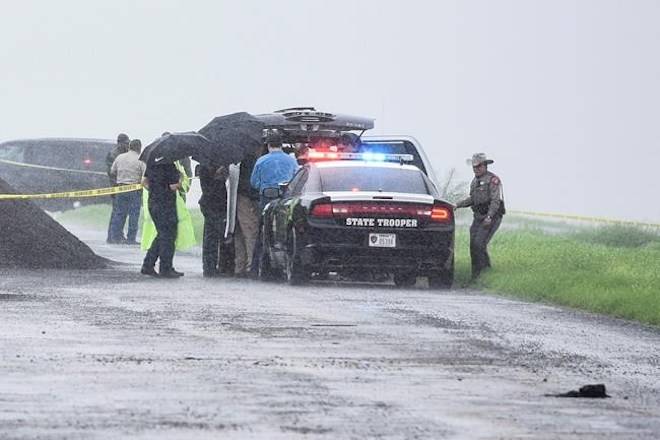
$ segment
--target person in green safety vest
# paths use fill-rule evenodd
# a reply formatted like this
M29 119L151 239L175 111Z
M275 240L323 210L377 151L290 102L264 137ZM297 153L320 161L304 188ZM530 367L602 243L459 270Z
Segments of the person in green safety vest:
M175 245L175 250L185 250L194 246L196 242L191 216L186 206L185 197L191 186L191 180L183 167L177 160L174 164L180 174L180 186L176 196L177 230ZM141 245L142 250L148 250L156 236L156 229L148 209L148 189L143 190L143 203L144 211Z

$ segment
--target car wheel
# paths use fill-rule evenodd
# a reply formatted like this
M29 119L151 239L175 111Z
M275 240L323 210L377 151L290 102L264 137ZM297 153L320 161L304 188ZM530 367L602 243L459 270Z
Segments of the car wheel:
M442 271L428 276L429 287L433 289L440 289L444 290L446 289L450 289L453 283L453 271Z
M433 289L450 289L453 283L454 277L454 256L452 255L445 265L445 268L429 273L428 277L429 287Z
M305 283L309 277L309 273L307 272L300 259L299 253L297 251L297 238L295 229L293 229L290 236L286 256L286 264L285 271L287 282L291 285L297 285Z
M394 282L396 286L401 287L409 287L414 286L416 282L416 278L417 278L415 273L394 273Z

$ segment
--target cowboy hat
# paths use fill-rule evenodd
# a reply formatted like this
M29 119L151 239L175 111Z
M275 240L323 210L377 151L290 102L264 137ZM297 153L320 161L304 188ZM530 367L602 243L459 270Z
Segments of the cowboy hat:
M472 158L466 160L467 164L472 166L474 167L479 165L483 163L487 164L486 165L494 163L494 161L490 159L488 159L485 153L477 153L473 154Z

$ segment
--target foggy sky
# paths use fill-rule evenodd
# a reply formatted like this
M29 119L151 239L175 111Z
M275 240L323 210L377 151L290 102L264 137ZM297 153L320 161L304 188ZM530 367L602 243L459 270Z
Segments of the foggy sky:
M497 162L490 168L502 178L509 208L660 221L660 184L654 167L660 160L660 57L660 1L612 0L356 1L62 1L46 1L0 2L3 12L0 18L0 140L52 136L113 138L122 131L147 143L164 131L195 130L206 124L213 116L238 111L261 113L292 106L311 105L325 111L371 116L376 119L376 133L398 133L416 136L423 144L440 175L455 166L466 181L472 173L464 160L477 150L485 152Z

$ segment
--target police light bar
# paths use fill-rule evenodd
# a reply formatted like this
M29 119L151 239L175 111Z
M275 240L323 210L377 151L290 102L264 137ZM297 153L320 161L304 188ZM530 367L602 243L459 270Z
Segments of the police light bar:
M392 154L371 152L359 153L338 152L332 151L318 151L310 149L303 158L311 161L330 160L356 160L374 162L410 162L414 160L413 155L409 154Z

